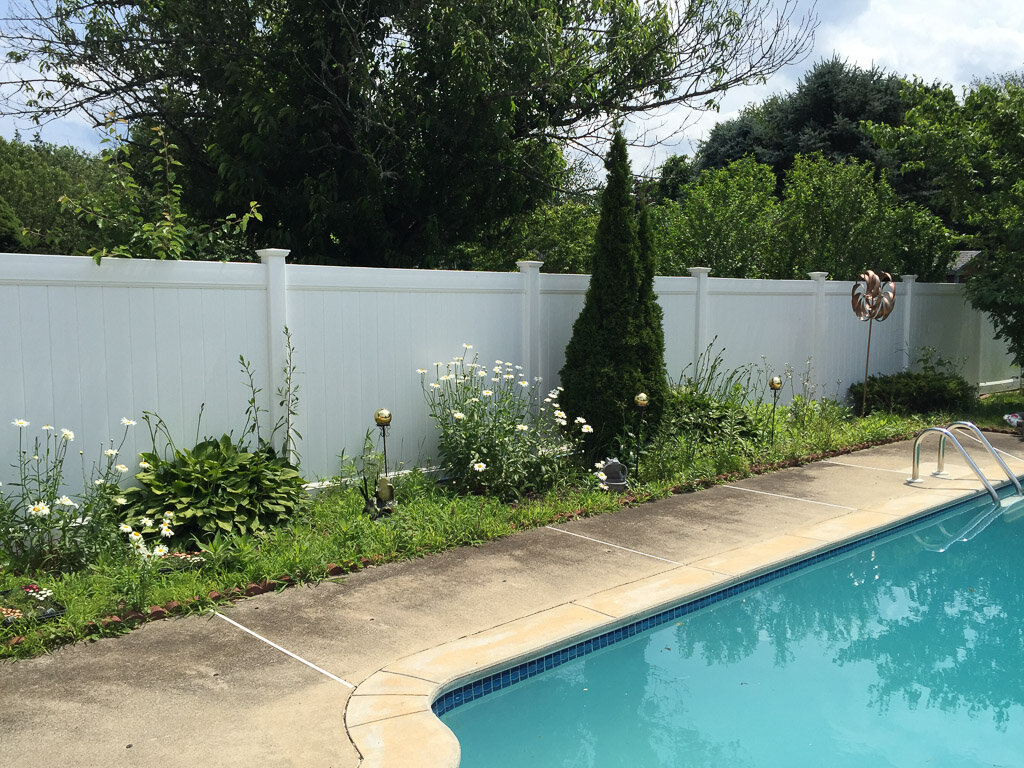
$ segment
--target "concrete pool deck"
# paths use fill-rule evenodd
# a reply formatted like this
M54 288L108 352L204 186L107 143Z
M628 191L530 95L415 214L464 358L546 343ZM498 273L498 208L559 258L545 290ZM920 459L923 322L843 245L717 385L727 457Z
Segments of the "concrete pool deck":
M947 477L933 477L938 438L923 443L921 486L904 484L911 471L911 442L901 442L641 505L618 513L532 530L486 545L369 569L335 580L251 598L222 608L220 613L151 622L125 636L65 647L48 656L0 666L0 764L15 766L175 765L429 768L457 765L458 744L428 709L432 698L444 688L564 645L568 640L626 623L626 617L646 613L877 530L978 491L982 486L954 449L947 452ZM988 435L1015 473L1024 475L1024 446L1015 435ZM966 436L962 441L994 484L1006 477Z

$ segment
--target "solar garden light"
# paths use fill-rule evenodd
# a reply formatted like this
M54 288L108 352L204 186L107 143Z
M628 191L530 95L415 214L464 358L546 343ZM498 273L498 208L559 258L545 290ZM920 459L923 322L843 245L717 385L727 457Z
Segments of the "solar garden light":
M640 455L640 451L642 443L642 433L646 409L649 404L649 399L647 393L641 392L634 397L634 402L640 413L640 422L638 432L636 450L636 466L635 470L637 482L639 482L640 476L639 469Z
M386 438L392 419L392 414L387 408L380 408L374 414L374 421L380 430L383 445L384 465L384 476L387 477L388 473L388 466L386 446Z
M768 384L773 394L773 404L771 426L771 446L774 447L775 416L778 398L779 398L779 392L782 387L782 379L778 376L774 376L769 380Z

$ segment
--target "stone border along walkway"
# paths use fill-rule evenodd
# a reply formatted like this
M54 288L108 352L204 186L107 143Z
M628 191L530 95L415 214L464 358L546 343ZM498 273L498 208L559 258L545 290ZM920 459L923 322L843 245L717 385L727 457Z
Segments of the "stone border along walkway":
M253 597L207 614L147 623L128 635L65 647L51 655L0 666L0 762L19 768L110 765L294 766L304 768L437 768L458 765L458 742L428 708L438 692L559 647L574 639L626 623L686 599L918 516L927 510L979 492L981 486L957 453L947 452L947 478L932 477L938 440L926 440L922 450L923 485L905 485L911 469L911 442L895 443L628 508L619 512L531 530L480 546L368 569L334 580ZM1024 447L1014 435L989 434L992 443L1007 452L1012 471L1024 474ZM1003 474L988 458L978 464L993 482Z

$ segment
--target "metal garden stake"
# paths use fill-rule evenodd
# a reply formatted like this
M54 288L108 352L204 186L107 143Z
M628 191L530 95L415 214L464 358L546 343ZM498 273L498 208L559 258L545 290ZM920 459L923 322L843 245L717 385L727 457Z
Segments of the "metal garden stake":
M774 444L775 420L777 404L779 396L779 392L782 386L782 379L778 376L773 376L769 382L769 386L773 394L773 404L771 424L771 445L773 448Z
M388 477L388 466L386 446L386 441L387 433L390 427L392 416L391 412L385 408L380 408L374 414L374 419L376 424L380 430L383 445L384 467L384 476Z
M636 478L638 483L640 479L639 466L642 441L642 432L645 419L646 408L649 404L649 399L647 393L641 392L635 396L634 401L640 412L640 421L638 431L636 450Z
M888 272L877 274L869 270L860 275L852 290L852 307L858 318L869 323L867 350L866 355L861 417L865 416L872 323L876 320L882 322L891 314L895 303L895 284Z

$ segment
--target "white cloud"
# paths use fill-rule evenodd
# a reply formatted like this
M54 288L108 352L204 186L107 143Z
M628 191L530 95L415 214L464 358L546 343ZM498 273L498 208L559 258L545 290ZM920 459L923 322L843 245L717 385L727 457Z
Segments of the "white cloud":
M873 0L860 15L835 24L825 19L819 32L815 55L820 58L832 49L842 58L861 67L879 66L887 71L906 76L917 76L928 82L936 80L959 87L979 78L1024 67L1024 4L1017 0L998 0L981 3L968 3L961 0Z

